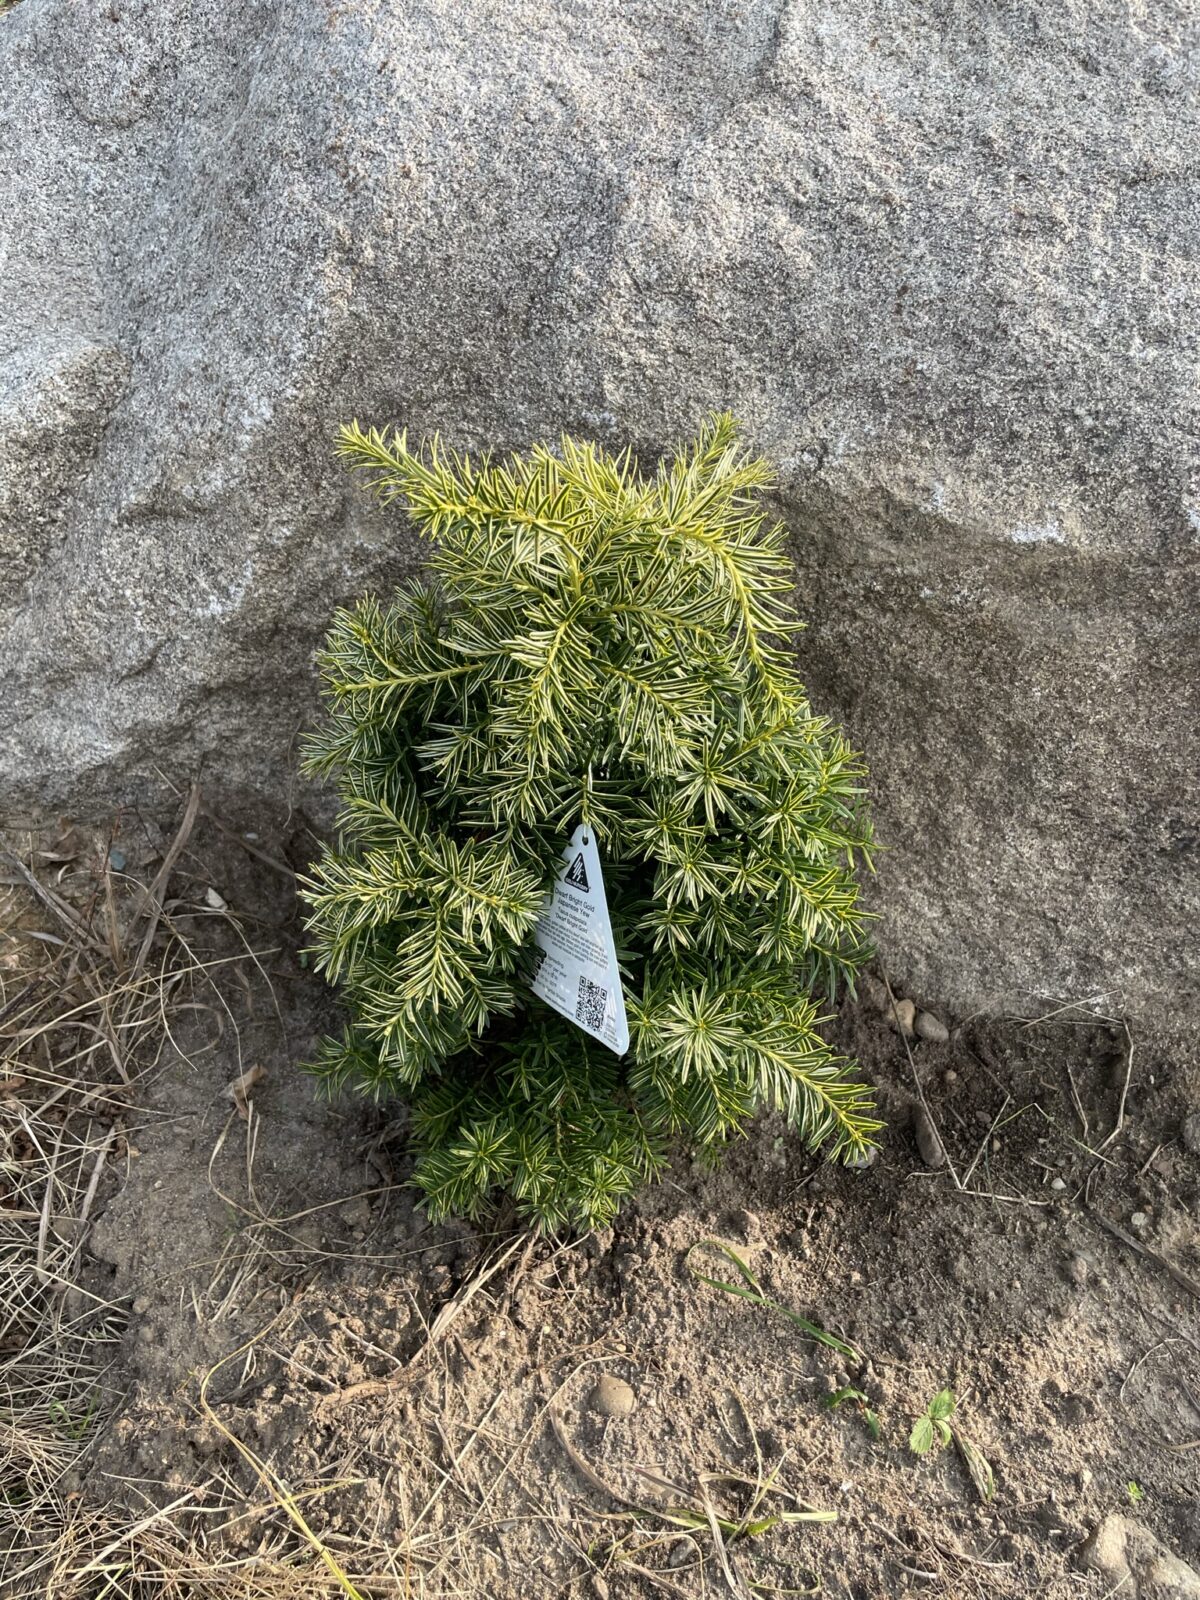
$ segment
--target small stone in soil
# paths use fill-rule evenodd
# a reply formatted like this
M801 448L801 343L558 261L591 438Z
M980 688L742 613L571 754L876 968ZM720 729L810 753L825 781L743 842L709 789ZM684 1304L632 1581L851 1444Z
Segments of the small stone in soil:
M1071 1282L1080 1287L1086 1284L1089 1274L1089 1264L1085 1257L1076 1254L1071 1259L1068 1265L1068 1276Z
M1145 1229L1149 1226L1150 1219L1149 1214L1140 1210L1133 1213L1130 1220L1133 1227L1140 1231Z
M1200 1600L1200 1575L1139 1523L1117 1512L1110 1512L1080 1547L1077 1560L1084 1569L1098 1574L1108 1586L1107 1593L1114 1595L1119 1591L1149 1600L1152 1595L1167 1600Z
M849 1168L855 1170L865 1170L874 1165L878 1157L879 1151L877 1146L870 1146L849 1159L845 1164Z
M1067 1186L1065 1181L1059 1176L1055 1176L1051 1181L1050 1187L1056 1192L1064 1192Z
M877 1010L885 1013L890 1011L890 1002L886 986L879 980L869 973L864 973L858 978L857 983L863 997L868 1002Z
M359 1228L364 1230L369 1226L371 1219L371 1207L369 1199L362 1195L355 1196L338 1207L338 1218L350 1231Z
M915 1139L920 1156L926 1166L936 1169L942 1167L946 1161L945 1151L937 1131L928 1113L922 1105L915 1109L913 1123Z
M939 1044L949 1042L949 1028L937 1017L931 1013L923 1011L916 1016L915 1027L916 1034L926 1041Z
M593 1388L588 1402L591 1410L603 1416L618 1418L626 1417L632 1414L636 1406L636 1394L629 1384L611 1374L603 1374Z
M761 1241L762 1235L761 1225L756 1213L744 1208L728 1213L723 1220L726 1231L736 1233L745 1244L752 1244Z
M898 1031L905 1038L913 1038L916 1005L909 999L900 999L895 1002L894 1009L889 1006L888 1015L888 1020L894 1031Z
M432 1297L436 1299L443 1299L449 1294L453 1284L453 1278L450 1269L443 1263L435 1263L426 1270L426 1283Z
M1200 1111L1190 1113L1183 1121L1181 1132L1182 1141L1186 1150L1195 1155L1200 1155Z

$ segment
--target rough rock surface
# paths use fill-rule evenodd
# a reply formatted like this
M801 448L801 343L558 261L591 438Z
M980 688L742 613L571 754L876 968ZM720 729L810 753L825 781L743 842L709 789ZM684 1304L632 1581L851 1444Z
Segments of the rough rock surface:
M1200 1600L1200 1578L1190 1566L1172 1553L1150 1532L1131 1519L1115 1512L1109 1514L1092 1532L1080 1552L1080 1563L1085 1569L1098 1573L1105 1582L1112 1585L1108 1593L1128 1595L1131 1600Z
M291 781L293 740L311 705L310 649L334 603L409 567L415 550L397 521L367 510L329 457L334 424L351 415L506 448L569 428L654 452L715 405L729 405L783 470L778 508L794 531L809 629L802 656L815 699L845 721L872 760L883 855L875 895L891 976L923 998L968 1006L1109 991L1115 1005L1180 1005L1198 910L1194 691L1200 510L1195 364L1200 327L1197 22L1190 3L931 6L897 0L743 0L517 3L494 0L313 0L312 4L37 0L0 17L6 171L0 255L0 792L5 810L112 803L204 766L211 791L282 797Z

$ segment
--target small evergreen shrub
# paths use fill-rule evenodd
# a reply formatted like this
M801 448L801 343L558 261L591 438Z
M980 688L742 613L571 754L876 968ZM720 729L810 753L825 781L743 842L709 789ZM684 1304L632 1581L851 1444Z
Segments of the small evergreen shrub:
M387 502L398 501L429 542L428 573L391 596L337 612L319 662L328 714L306 749L309 772L337 775L340 831L303 886L317 966L343 988L351 1020L342 1038L327 1040L312 1068L329 1087L408 1097L419 1156L415 1176L431 1215L479 1215L500 1190L546 1227L601 1225L625 1196L660 1170L673 1136L715 1148L763 1104L780 1110L808 1141L846 1159L860 1156L878 1128L868 1090L819 1035L819 1001L867 955L854 868L870 849L861 764L829 722L812 714L787 646L798 627L783 532L758 504L770 472L738 446L734 420L721 415L653 475L575 439L494 465L349 425L337 448ZM577 824L595 829L623 982L631 1045L620 1058L530 992L531 933Z

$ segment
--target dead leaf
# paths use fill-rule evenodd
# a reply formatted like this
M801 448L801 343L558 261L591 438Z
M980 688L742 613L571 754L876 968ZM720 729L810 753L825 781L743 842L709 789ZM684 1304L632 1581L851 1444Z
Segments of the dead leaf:
M238 1114L244 1120L248 1120L250 1095L255 1086L267 1077L266 1069L260 1065L255 1065L228 1084L225 1092L233 1101Z
M976 1490L984 1502L990 1502L995 1495L996 1483L993 1469L981 1450L969 1439L957 1429L952 1429L953 1436Z

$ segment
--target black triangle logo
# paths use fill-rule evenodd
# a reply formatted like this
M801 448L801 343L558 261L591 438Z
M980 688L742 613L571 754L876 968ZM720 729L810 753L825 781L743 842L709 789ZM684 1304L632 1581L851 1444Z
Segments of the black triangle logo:
M589 892L589 885L582 852L579 852L565 875L565 882L585 892Z

